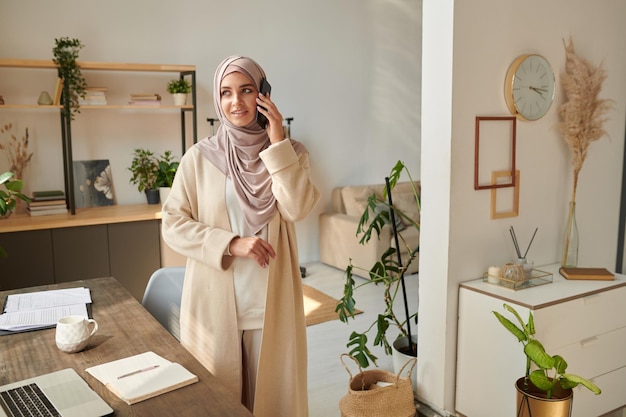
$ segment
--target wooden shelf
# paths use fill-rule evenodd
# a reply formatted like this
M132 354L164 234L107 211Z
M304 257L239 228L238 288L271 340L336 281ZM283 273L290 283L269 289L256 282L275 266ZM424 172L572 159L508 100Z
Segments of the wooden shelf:
M77 209L75 215L68 214L63 214L40 216L33 217L28 214L14 214L9 218L0 220L0 233L18 232L47 229L51 229L108 224L161 219L161 205L135 204L137 205L118 205Z
M121 63L105 62L83 61L76 61L81 69L88 70L117 71L133 71L156 72L186 72L195 71L196 67L192 65L149 64L135 63ZM52 60L36 60L14 59L0 59L0 67L13 68L53 69L58 67Z

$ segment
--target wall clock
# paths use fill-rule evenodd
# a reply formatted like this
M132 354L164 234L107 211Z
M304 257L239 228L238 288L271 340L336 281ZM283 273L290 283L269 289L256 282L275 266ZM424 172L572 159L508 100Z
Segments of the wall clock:
M554 99L555 91L555 78L550 64L543 56L535 54L526 54L518 57L512 62L507 72L505 80L505 99L510 112L523 120L533 121L541 118L547 113Z

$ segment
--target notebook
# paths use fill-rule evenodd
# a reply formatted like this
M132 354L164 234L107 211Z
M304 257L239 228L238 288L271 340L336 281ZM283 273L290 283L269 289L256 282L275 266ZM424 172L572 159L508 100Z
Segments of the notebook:
M133 404L189 385L198 382L198 377L190 372L180 364L172 362L150 351L144 353L87 368L86 371L100 381L112 392L128 404Z
M20 414L12 414L6 403L9 391L21 387L26 387L26 390L40 389L59 414L50 414L65 417L100 417L112 415L114 411L96 392L92 390L80 375L71 368L61 370L5 385L0 387L0 417L20 416Z

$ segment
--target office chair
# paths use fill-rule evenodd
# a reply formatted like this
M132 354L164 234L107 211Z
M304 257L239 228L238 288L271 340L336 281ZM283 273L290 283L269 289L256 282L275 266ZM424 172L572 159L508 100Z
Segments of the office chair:
M143 306L178 340L180 340L180 307L184 277L185 267L165 267L157 270L152 274L146 287L142 301Z

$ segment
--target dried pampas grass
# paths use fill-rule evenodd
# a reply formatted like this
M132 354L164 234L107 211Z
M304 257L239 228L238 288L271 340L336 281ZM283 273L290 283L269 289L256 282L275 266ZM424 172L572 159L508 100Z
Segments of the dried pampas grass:
M566 102L559 107L559 113L561 117L560 131L572 152L572 162L574 174L573 192L571 202L575 201L579 173L587 156L588 149L591 143L598 140L607 134L603 126L606 119L605 114L613 108L614 100L598 98L602 85L607 76L606 72L602 64L596 67L575 53L573 42L570 36L569 43L565 45L566 55L565 73L561 75L561 84L566 97Z
M0 150L6 151L8 160L11 165L9 171L14 172L14 179L23 179L23 174L33 155L33 153L28 151L29 139L29 135L28 128L25 129L25 134L19 141L15 135L11 133L13 127L11 123L9 123L0 128L0 134L10 134L10 140L5 144L0 144Z

